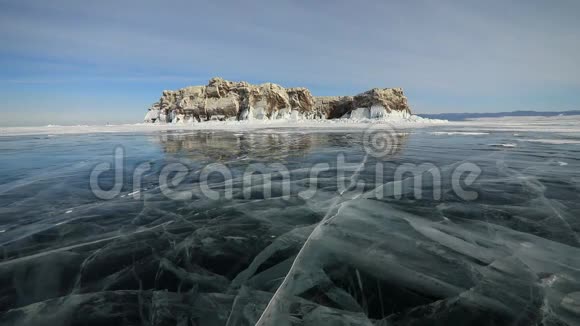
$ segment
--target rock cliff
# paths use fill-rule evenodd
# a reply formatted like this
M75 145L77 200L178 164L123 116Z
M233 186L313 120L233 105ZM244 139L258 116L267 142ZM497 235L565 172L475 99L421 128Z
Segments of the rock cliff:
M246 82L233 82L218 78L212 78L206 86L192 86L173 91L164 91L159 101L153 104L145 117L145 122L191 122L211 120L291 119L323 119L346 118L380 118L395 115L399 117L407 117L412 115L402 88L387 88L383 89L375 88L363 93L354 96L314 97L307 88L285 88L277 84L269 83L258 85L253 85Z

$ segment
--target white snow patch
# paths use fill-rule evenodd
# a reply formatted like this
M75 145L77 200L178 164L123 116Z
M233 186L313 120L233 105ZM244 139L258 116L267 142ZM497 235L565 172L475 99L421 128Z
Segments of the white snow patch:
M356 121L367 120L381 120L393 122L421 122L427 120L431 121L432 123L443 122L447 122L447 120L428 119L413 115L410 114L406 111L389 111L384 107L380 105L374 105L369 108L357 108L341 117L344 119L348 119Z
M551 287L558 279L559 278L555 275L551 275L542 279L541 280L541 285L545 287Z
M144 119L145 122L151 122L156 121L159 119L160 115L160 110L158 109L152 109L148 111Z
M264 107L257 107L250 110L253 119L261 120L265 120L269 118L267 118L267 113Z
M366 119L370 118L370 109L368 108L356 108L356 109L347 114L342 118L359 119Z
M580 133L580 115L574 116L552 117L540 117L536 116L524 117L483 118L449 122L450 126L458 127L467 129L471 131L497 132L502 131L520 134L523 132L561 133Z
M38 127L8 127L0 128L0 136L44 135L49 134L73 134L106 133L144 132L174 130L183 131L212 130L237 131L249 131L270 128L281 128L302 129L309 132L350 129L366 129L372 124L387 123L394 127L407 128L425 127L447 123L447 120L428 119L412 115L405 118L403 114L387 114L380 119L315 119L303 117L297 110L292 110L288 119L261 120L253 119L238 121L210 121L178 124L164 123L146 123L115 125L78 126Z
M564 139L522 139L522 141L533 142L534 142L557 145L568 144L580 144L580 140Z
M432 132L429 134L436 135L489 135L489 133L487 132L469 132L453 131L447 132L444 131L440 132Z
M67 210L65 213L65 214L69 214L73 212L73 210Z
M561 300L561 304L564 309L577 315L580 314L580 292L571 292L573 293L569 293Z
M501 147L512 148L517 147L517 144L511 143L506 143L504 144L490 144L487 146L497 147Z

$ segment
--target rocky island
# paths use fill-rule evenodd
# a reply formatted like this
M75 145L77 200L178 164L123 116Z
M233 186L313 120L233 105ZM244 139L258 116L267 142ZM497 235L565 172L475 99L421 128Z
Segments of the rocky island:
M192 86L173 91L165 90L158 102L154 103L145 116L145 122L153 123L158 122L189 123L213 120L251 120L302 119L325 119L348 118L358 119L389 118L406 119L411 117L411 111L406 98L401 88L375 88L354 96L329 96L321 97L313 96L307 88L300 87L288 88L272 83L253 85L243 81L239 82L228 81L217 77L211 79L206 86Z

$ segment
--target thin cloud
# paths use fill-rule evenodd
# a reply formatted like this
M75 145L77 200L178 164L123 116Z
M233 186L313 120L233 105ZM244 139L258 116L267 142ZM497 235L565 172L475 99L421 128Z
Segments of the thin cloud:
M253 82L272 81L288 86L307 86L314 94L327 95L351 94L373 87L403 86L424 111L444 109L449 103L460 110L479 109L484 96L496 101L491 107L499 110L522 109L538 101L548 103L555 94L564 94L564 105L579 105L577 97L569 95L580 90L580 42L579 2L564 0L557 2L536 0L509 2L494 0L484 2L458 1L323 1L310 2L290 1L267 2L263 1L194 3L189 1L159 2L125 1L103 1L86 3L70 0L43 2L25 0L13 3L0 2L0 40L4 46L0 50L0 84L31 85L102 82L152 85L158 85L159 89L205 83L211 77L216 76ZM109 90L104 87L96 90L106 97ZM547 93L545 98L534 97L539 92ZM76 63L69 67L55 63Z

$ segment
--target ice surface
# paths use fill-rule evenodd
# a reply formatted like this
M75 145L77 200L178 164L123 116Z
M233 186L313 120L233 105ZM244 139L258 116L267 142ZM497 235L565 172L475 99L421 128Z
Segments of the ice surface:
M515 117L493 118L488 118L474 119L466 121L460 121L452 122L450 125L454 127L457 132L459 127L470 132L488 132L492 131L499 132L512 132L518 134L517 137L522 132L530 132L535 131L545 133L564 133L569 132L574 133L579 132L580 126L580 115L575 116L536 117Z
M315 128L272 122L210 123L205 126L223 126L231 130L206 129L203 122L186 129L172 124L101 127L67 136L67 127L52 127L54 137L23 130L16 136L0 137L0 246L0 325L113 325L449 325L577 325L580 321L579 299L580 285L580 158L575 140L580 140L579 128L552 118L552 124L540 119L516 126L492 121L431 125L398 134L399 147L384 157L367 156L362 135L369 122L299 122ZM87 179L92 168L99 162L112 162L113 148L122 143L126 154L123 169L128 172L144 162L150 165L138 189L133 188L132 173L125 173L122 192L111 200L100 200L90 192ZM201 195L200 171L210 163L224 164L232 173L233 198L210 199ZM290 197L284 197L284 184L278 174L272 174L270 197L265 196L262 177L252 178L251 197L244 196L243 173L250 163L282 163L290 174ZM160 189L159 176L164 166L178 162L185 164L192 173L172 189L192 192L190 198L177 200L166 197ZM468 202L453 191L452 172L463 162L479 165L483 173L469 189L477 192L478 198ZM395 180L396 168L402 165L432 163L441 173L441 199L434 199L435 183L428 173L405 174L403 180ZM224 178L212 175L208 180L211 189L222 190L226 184ZM317 173L316 192L309 192L312 172ZM103 185L110 185L114 173L103 175ZM338 154L343 154L348 166L337 165ZM565 140L569 142L535 142L528 139ZM518 144L512 148L495 147L488 144ZM394 197L396 186L402 190L402 197ZM377 166L383 177L377 180ZM421 199L413 195L420 188Z

